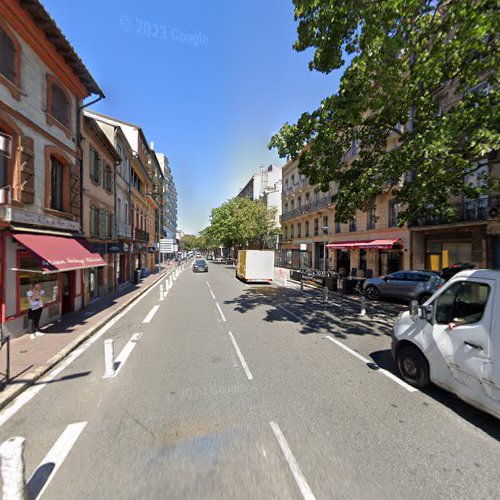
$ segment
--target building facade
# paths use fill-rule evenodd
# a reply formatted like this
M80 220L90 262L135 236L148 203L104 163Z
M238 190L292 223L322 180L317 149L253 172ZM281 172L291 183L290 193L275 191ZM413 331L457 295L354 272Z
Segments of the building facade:
M116 181L116 166L122 160L113 144L92 117L85 115L82 129L84 141L83 150L83 169L82 173L83 189L83 199L81 220L84 234L107 263L106 267L95 267L84 270L84 287L83 291L84 305L88 304L93 300L116 290L118 285L117 272L119 261L118 254L121 248L116 233L116 208L115 203Z
M398 208L391 194L377 197L375 210L368 212L357 211L356 216L347 223L341 223L335 220L335 208L331 201L332 195L335 191L335 185L331 185L331 191L324 193L310 184L308 178L300 174L297 161L291 160L283 168L283 193L282 198L283 208L282 221L283 241L277 256L277 265L294 269L308 269L333 271L347 275L353 272L358 276L378 276L410 267L411 261L410 233L408 227L398 227ZM326 265L323 261L326 253Z
M63 314L80 309L83 303L83 269L105 266L105 261L82 240L81 223L81 168L82 154L80 138L82 123L81 107L84 99L93 94L103 97L103 93L53 20L38 1L28 2L5 0L0 3L0 129L0 301L2 330L16 335L25 332L28 326L28 303L25 294L35 282L39 282L45 291L42 324L56 320Z
M177 202L177 192L174 180L168 158L162 153L156 153L158 161L162 170L164 182L163 195L163 229L164 237L175 240L177 228L177 217L178 213Z

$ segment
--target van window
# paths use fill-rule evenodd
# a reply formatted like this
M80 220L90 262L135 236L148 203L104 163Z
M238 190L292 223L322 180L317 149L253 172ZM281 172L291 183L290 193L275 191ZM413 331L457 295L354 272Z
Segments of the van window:
M435 302L435 319L438 324L447 324L457 320L464 324L471 324L479 322L482 319L489 295L490 287L486 284L471 282L458 282L454 284L438 297Z

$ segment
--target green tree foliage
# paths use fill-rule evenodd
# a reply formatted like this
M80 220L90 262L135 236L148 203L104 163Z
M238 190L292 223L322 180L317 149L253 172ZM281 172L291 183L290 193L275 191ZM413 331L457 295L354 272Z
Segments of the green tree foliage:
M345 67L338 92L322 101L319 109L302 115L296 124L285 123L278 134L272 137L269 146L277 149L281 157L299 158L299 169L325 192L332 180L338 184L339 191L333 198L338 219L345 221L358 209L366 210L372 206L377 195L391 190L404 209L400 221L414 220L421 216L446 214L453 217L450 198L461 195L476 197L484 191L498 190L498 183L488 176L475 188L466 184L463 178L477 167L473 160L496 154L500 144L500 114L498 81L500 62L498 1L493 0L293 0L299 36L294 47L296 51L315 50L309 69L327 73ZM399 147L388 148L388 139L396 134ZM358 156L348 157L353 143L359 150Z
M179 244L180 249L184 251L189 251L197 248L197 236L193 235L186 234L180 239Z
M275 223L276 219L276 207L268 208L264 201L253 201L248 198L236 197L225 202L219 207L212 210L210 220L210 226L201 232L213 248L221 245L225 247L233 247L265 248L269 243L269 239L279 233Z

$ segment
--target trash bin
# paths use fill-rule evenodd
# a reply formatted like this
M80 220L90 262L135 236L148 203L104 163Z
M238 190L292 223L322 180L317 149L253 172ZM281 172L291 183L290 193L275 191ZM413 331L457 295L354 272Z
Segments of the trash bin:
M141 271L140 269L136 269L133 274L133 284L139 284L141 280Z
M344 288L344 292L342 293L349 294L353 294L355 291L357 283L357 280L353 279L345 279L344 282L345 283Z
M148 273L148 271L146 267L143 267L141 270L141 278L146 278Z
M326 287L331 291L337 291L338 287L337 286L337 278L331 277L332 276L327 276L325 279Z

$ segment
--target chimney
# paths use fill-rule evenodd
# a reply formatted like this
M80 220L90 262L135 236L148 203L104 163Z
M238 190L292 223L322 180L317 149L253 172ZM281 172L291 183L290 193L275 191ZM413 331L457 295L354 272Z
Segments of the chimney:
M150 148L153 152L154 150L154 143L152 140L150 143Z

